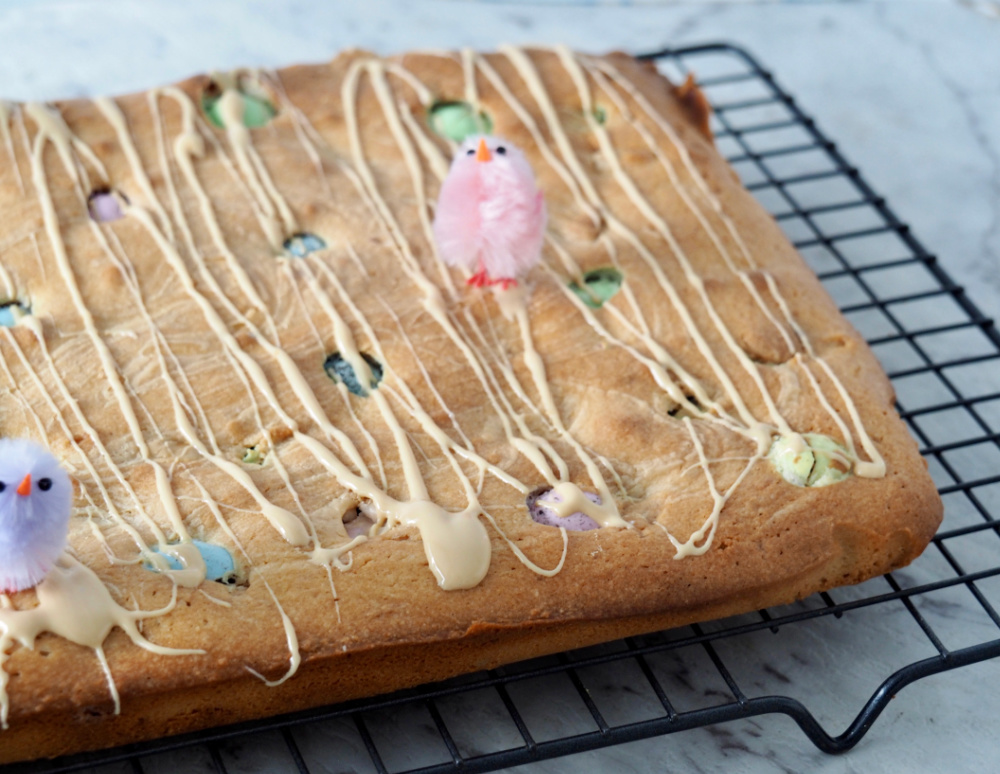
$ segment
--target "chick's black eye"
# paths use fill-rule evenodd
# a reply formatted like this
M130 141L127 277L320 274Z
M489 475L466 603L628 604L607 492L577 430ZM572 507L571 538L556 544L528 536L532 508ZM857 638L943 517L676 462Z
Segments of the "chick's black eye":
M6 485L4 482L0 481L0 492L2 492L5 490L6 486Z
M49 478L42 478L37 481L38 488L42 491L47 491L51 489L53 481Z
M496 153L503 155L506 154L506 148L503 146L498 146L496 149Z
M468 156L472 156L475 154L475 150L473 149L468 149L466 155Z

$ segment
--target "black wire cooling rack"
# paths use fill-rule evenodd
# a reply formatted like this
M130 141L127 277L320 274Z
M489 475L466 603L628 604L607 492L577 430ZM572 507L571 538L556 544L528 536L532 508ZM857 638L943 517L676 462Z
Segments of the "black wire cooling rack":
M946 504L946 519L927 552L910 567L854 587L834 590L786 607L637 638L521 664L388 696L95 754L5 768L3 772L63 772L95 767L98 772L204 771L209 772L484 772L769 713L789 715L818 748L834 754L856 745L896 693L915 680L1000 655L1000 575L1000 467L1000 335L831 142L749 54L733 46L716 44L660 51L646 56L676 79L693 70L713 105L717 143L749 187L782 225L851 321L868 339L895 383L900 411L918 441ZM847 720L847 730L834 737L824 728Z

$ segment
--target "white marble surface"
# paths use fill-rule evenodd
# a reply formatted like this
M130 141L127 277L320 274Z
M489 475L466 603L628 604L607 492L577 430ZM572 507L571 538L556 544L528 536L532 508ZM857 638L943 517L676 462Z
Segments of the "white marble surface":
M324 60L343 47L359 46L386 53L416 47L494 46L499 43L562 42L587 50L618 48L640 51L692 42L727 40L743 45L762 60L872 183L989 316L1000 317L1000 12L995 2L845 2L616 4L374 0L362 4L281 2L107 0L103 2L0 0L0 97L42 99L139 90L208 69ZM902 691L855 750L836 759L819 754L788 719L766 717L527 766L524 772L619 771L858 772L991 771L1000 757L994 719L1000 714L1000 662L992 661L920 682ZM797 695L836 734L845 728L878 681L898 666L932 653L902 607L888 606L808 627L788 627L778 636L765 633L718 646L755 689ZM998 635L964 591L954 591L921 601L921 608L955 647ZM314 771L366 771L363 749L347 728L333 743L317 734L303 735L306 753L335 751L333 759L311 761ZM226 761L233 771L279 771L284 766L268 755L267 739L253 747L228 750ZM417 720L415 730L392 748L398 765L416 765L426 753ZM686 676L668 663L663 666L679 693L710 680L710 667ZM209 765L195 756L185 763L165 758L147 762L147 771L197 769ZM970 545L966 562L999 562L992 546ZM909 571L914 580L934 571L940 556L929 556ZM538 705L540 715L561 714L557 691ZM615 676L595 676L594 690L614 693ZM640 699L609 700L621 713ZM481 723L496 735L495 718L486 714ZM705 702L704 687L695 687L690 700Z

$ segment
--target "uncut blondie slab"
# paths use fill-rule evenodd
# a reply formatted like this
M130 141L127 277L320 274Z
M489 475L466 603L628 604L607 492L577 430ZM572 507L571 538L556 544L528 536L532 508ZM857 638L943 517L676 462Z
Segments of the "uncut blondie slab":
M877 361L770 218L712 146L705 100L691 83L678 88L628 56L508 48L492 54L433 52L382 58L354 50L322 65L201 76L139 95L51 104L0 104L0 435L35 438L59 457L73 478L75 497L67 554L39 587L4 596L0 617L0 761L57 755L374 694L571 647L779 604L902 566L923 550L941 519L941 504ZM526 153L550 216L540 263L511 287L474 288L439 259L432 228L438 191L460 140L479 131L499 137Z

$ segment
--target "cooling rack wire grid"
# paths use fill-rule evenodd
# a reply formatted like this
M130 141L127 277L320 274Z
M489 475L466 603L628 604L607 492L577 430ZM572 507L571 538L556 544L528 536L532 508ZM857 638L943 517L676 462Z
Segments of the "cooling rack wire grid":
M1000 335L835 146L751 55L729 44L709 44L644 54L677 83L692 70L713 105L716 143L748 187L780 223L853 325L867 338L894 383L900 412L918 441L945 502L945 522L924 555L907 568L860 585L819 594L792 605L545 658L393 695L177 738L49 762L0 767L0 774L91 770L97 774L176 772L408 772L484 772L769 713L790 716L817 747L832 754L856 746L895 694L916 680L1000 655L1000 474ZM847 728L835 737L827 728Z

